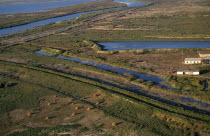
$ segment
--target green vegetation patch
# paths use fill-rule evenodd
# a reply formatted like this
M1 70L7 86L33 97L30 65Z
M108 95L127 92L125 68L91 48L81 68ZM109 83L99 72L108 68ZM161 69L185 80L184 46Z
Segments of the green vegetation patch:
M31 83L23 82L0 75L0 82L4 82L6 81L13 84L11 87L4 88L0 88L0 101L1 107L0 114L17 109L30 109L31 107L35 107L39 105L39 100L38 98L42 96L53 95L58 94L54 92L53 92L46 88L44 88L35 84ZM31 97L32 96L34 97Z
M210 97L209 80L204 78L192 77L182 77L172 76L168 76L167 78L166 76L166 81L174 88L179 89L175 91L172 91L179 94L183 94L187 96L191 96L195 97L200 100L208 101Z
M132 104L132 103L121 100L119 102L113 105L106 108L106 109L108 113L106 114L114 115L121 119L126 120L133 123L138 124L138 128L145 128L150 132L152 132L161 135L168 135L166 136L175 135L180 135L183 133L178 129L170 128L165 122L153 117L152 116L155 110L151 107L148 107L144 105L136 104Z
M170 76L167 77L167 82L171 84L172 86L173 87L180 90L182 89L192 91L201 91L205 89L205 84L206 80L202 78L185 77Z
M70 94L76 97L83 97L95 92L95 90L93 86L83 83L51 74L41 72L33 70L22 68L11 66L4 66L4 72L1 72L0 78L0 82L7 82L12 83L15 85L10 87L4 88L0 88L1 92L0 99L1 106L2 105L0 113L3 113L8 112L12 110L21 108L26 109L38 106L39 104L39 97L43 96L60 94L60 92ZM2 64L0 64L0 67L2 67Z
M209 77L210 75L210 65L206 65L206 66L199 67L200 70L203 75L204 73L204 76Z
M27 130L20 132L15 132L11 134L7 135L8 136L31 136L36 135L47 136L51 133L55 134L56 135L57 133L64 132L71 132L69 131L74 130L79 128L83 125L79 124L75 124L71 125L61 125L50 128L43 127L41 128L37 127L39 128L31 128Z
M71 6L57 8L53 9L50 11L41 12L31 13L23 13L13 14L13 16L8 17L7 15L3 15L0 24L0 28L2 28L14 26L25 24L37 21L46 19L51 18L67 15L72 14L84 12L88 11L105 9L109 8L122 7L126 6L126 5L122 3L103 1L99 1L97 2L93 2Z
M204 1L198 2L196 3L202 6L210 6L210 1L208 0Z
M76 34L73 34L74 38L85 38L89 40L102 42L115 41L145 41L150 40L157 41L155 40L161 41L159 40L168 41L187 41L208 40L208 38L202 38L210 35L209 26L210 21L208 12L199 12L201 13L196 13L192 15L189 13L182 13L170 15L155 15L147 17L143 17L123 18L118 18L112 21L94 24L91 30L87 30ZM93 29L99 26L106 28L104 29Z

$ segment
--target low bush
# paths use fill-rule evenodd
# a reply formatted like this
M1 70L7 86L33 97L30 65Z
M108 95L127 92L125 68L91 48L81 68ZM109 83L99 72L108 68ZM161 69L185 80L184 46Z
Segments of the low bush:
M182 77L172 76L168 76L167 78L166 76L166 81L172 85L172 87L173 87L180 90L185 89L183 90L196 91L201 91L205 89L204 85L205 85L206 80L202 78L188 77Z

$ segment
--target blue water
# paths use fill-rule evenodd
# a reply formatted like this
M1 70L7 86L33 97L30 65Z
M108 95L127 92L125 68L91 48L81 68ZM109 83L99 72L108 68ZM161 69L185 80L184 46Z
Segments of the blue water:
M183 97L179 97L180 100L194 104L197 104L203 107L207 107L205 108L210 107L210 104L204 102L198 101L192 98Z
M90 12L85 12L73 14L59 17L47 19L31 23L18 26L11 27L2 29L0 29L0 37L3 36L19 33L23 32L25 30L33 28L37 26L45 25L51 23L55 23L59 22L63 20L67 20L79 17L80 15L90 13L94 11L88 11Z
M142 73L134 71L121 68L112 66L111 65L103 64L99 64L95 62L87 60L84 60L70 57L60 56L56 57L58 58L68 60L74 61L82 64L94 66L101 69L107 70L114 71L121 74L126 73L128 73L136 76L141 79L160 83L164 81L162 78L155 76ZM40 51L36 51L35 53L43 55L45 55L49 56L51 54Z
M104 46L104 49L109 50L123 50L140 49L160 49L177 48L210 48L210 41L121 41L117 42L113 42L103 43L98 43L103 46Z
M165 80L159 77L146 74L134 71L121 68L112 66L110 65L103 64L99 64L95 62L87 60L85 60L69 57L61 56L59 56L56 58L68 60L80 63L82 64L94 66L101 69L114 71L121 74L126 73L132 74L136 76L140 79L149 80L147 81L158 82L160 86L163 81ZM179 99L185 102L199 105L206 108L210 107L210 104L200 101L195 100L194 98L180 97L179 98ZM52 55L50 53L46 53L41 51L36 51L35 53L42 55L48 56ZM138 86L133 84L130 84L129 86L136 89L140 89L141 87ZM135 93L139 93L141 92L137 92ZM169 86L168 86L169 88L171 87ZM174 102L169 102L172 103ZM157 97L156 99L158 99Z
M46 2L32 3L21 3L5 4L0 4L0 14L8 14L23 13L40 12L48 10L54 8L69 6L73 6L74 5L86 3L95 1L97 0L73 0L71 1L50 1Z
M73 61L78 62L82 64L84 64L94 66L101 69L107 70L114 71L121 74L126 73L128 73L136 76L140 78L141 79L142 79L155 82L159 82L159 83L165 80L162 80L164 79L158 77L146 74L140 73L141 72L136 72L134 71L121 68L112 66L111 65L101 64L97 64L96 62L85 60L78 59L76 58L72 58L63 56L59 56L56 58L59 58Z
M49 53L48 53L40 51L36 51L36 53L47 56L51 56L53 54Z
M127 5L127 7L132 7L145 5L148 3L143 3L130 1L124 0L114 0L114 2L123 3Z
M21 11L26 12L37 12L42 11L45 9L43 8L47 9L50 7L55 6L59 7L63 6L67 6L71 4L72 5L94 1L95 0L77 0L76 2L74 1L54 1L41 3L31 3L17 4L11 5L13 4L6 4L0 5L0 14L12 12L16 13L20 13ZM0 29L0 37L20 33L28 29L35 28L33 27L38 26L45 25L51 23L55 23L59 22L63 20L67 20L76 18L83 14L85 14L93 12L98 12L96 11L88 11L90 12L85 12L74 14L58 17L47 19L31 23L18 26L11 27L2 29ZM148 3L130 2L126 2L126 0L117 0L117 2L126 3L128 3L128 7L145 5ZM42 4L45 5L49 4L49 6L42 6ZM7 8L11 9L8 11L7 11L8 9ZM65 4L65 3L69 3L66 5ZM21 7L22 4L22 8L18 8ZM39 6L40 4L40 8Z

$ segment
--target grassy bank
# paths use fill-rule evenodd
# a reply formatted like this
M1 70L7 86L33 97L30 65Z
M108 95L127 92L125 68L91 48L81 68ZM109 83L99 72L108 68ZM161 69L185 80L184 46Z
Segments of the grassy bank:
M96 102L91 104L102 110L106 115L117 118L136 125L135 129L145 130L160 135L181 135L187 133L195 133L193 129L198 126L197 130L201 133L206 132L205 128L207 127L205 122L209 120L208 115L201 113L197 113L190 110L184 109L180 106L173 106L145 96L136 94L124 89L122 89L83 77L78 74L76 75L60 71L47 69L43 67L43 64L64 64L69 67L79 67L83 69L88 69L111 75L115 75L114 73L101 70L94 68L95 67L81 65L77 63L46 56L37 55L32 51L37 50L37 46L27 45L21 45L5 50L1 53L0 57L8 60L9 61L27 63L27 65L23 64L2 63L0 67L2 69L1 82L16 83L15 86L4 88L0 88L3 92L0 99L4 103L3 112L8 112L20 108L26 109L34 107L39 107L39 97L49 95L59 95L67 97L72 96L81 99L88 97L96 92L98 89L105 93L109 97L113 96L113 104L104 105L104 100L100 100L101 105L97 105ZM180 124L182 124L183 128L180 128ZM158 121L158 126L151 124L157 124ZM37 95L29 95L32 93ZM28 99L24 98L28 96ZM116 99L118 103L115 103ZM191 127L192 129L186 129ZM90 43L91 48L92 43ZM105 101L105 103L109 101Z
M170 112L181 114L188 114L195 117L192 118L199 119L203 118L205 120L209 120L208 117L209 116L202 115L204 116L200 116L199 114L189 111L181 110L177 111L176 108L170 105L170 106L164 103L158 102L149 98L141 96L136 96L136 94L126 90L121 89L111 86L101 83L96 82L85 78L74 76L76 75L67 75L64 73L60 73L52 70L35 67L25 65L15 64L14 65L14 66L18 66L19 65L21 67L26 68L35 72L36 71L45 72L42 74L46 73L46 74L48 73L52 75L56 75L64 78L71 79L81 82L87 83L87 85L81 85L86 87L88 90L88 86L97 86L101 88L103 88L109 92L115 93L121 95L125 95L126 98L130 98L134 100L138 100L143 101L150 105L154 105L156 107L164 107L164 109ZM79 93L77 92L72 92L72 95L77 95L81 97ZM88 93L88 91L85 91L81 94L84 95ZM67 86L63 86L63 89L70 88ZM75 87L78 85L71 85L70 84L71 88L75 86ZM46 85L50 85L51 84L46 82L45 86ZM0 63L7 64L6 62L2 62ZM38 80L40 81L35 81L41 83L42 81ZM47 78L49 79L50 77L48 76ZM33 79L31 78L30 78L31 80ZM10 66L11 68L11 65ZM88 85L89 84L91 85Z
M136 79L130 75L131 76L120 75L115 75L118 77L122 79L124 79L137 85L147 89L149 88L162 91L171 92L184 95L186 96L193 97L202 101L208 101L209 97L209 91L204 91L209 89L205 88L207 80L201 77L202 78L192 77L181 77L169 76L166 78L167 82L173 86L171 87L178 90L173 90L161 87L156 85L157 84L152 82L146 81L133 81L135 82L131 81ZM122 62L110 61L107 62L107 59L95 57L91 57L86 55L77 55L71 52L66 51L62 50L62 53L56 55L66 55L64 56L74 57L87 60L92 60L101 63L109 64L140 72L153 74L154 75L155 73L149 69L147 69L143 67L136 67L136 68L132 66ZM158 53L163 55L167 53L178 52L182 51L188 53L193 52L197 49L174 49L164 50L159 49L157 50L148 50L147 54L154 54ZM43 48L42 52L43 51L54 54L56 53L55 49L47 48ZM208 66L204 66L206 67L202 67L203 71L207 71ZM175 78L179 79L181 80L178 83ZM169 80L174 78L171 77L174 77L175 79L173 80ZM111 54L109 53L108 53L109 56Z
M8 15L1 15L1 18L2 20L0 24L0 28L4 28L14 26L16 26L33 22L50 18L54 18L56 17L68 15L78 13L95 10L100 10L110 8L120 7L124 7L125 5L125 4L113 2L105 1L101 2L93 2L84 4L80 4L73 6L64 7L58 8L53 9L49 11L32 13L23 13L13 14L13 15L8 17Z
M23 81L27 83L28 82L41 86L49 88L56 90L60 90L55 92L60 93L67 94L65 95L70 95L81 98L88 95L89 94L93 93L93 91L99 89L106 93L117 94L115 95L120 96L132 101L133 101L139 104L142 104L150 109L152 108L155 113L159 112L163 112L167 114L171 113L177 116L184 116L184 118L186 118L198 120L208 121L209 119L208 115L200 113L196 113L185 109L185 110L181 108L177 108L180 109L178 111L176 106L170 106L168 105L146 97L141 96L137 96L137 95L131 92L99 83L83 78L65 74L54 71L36 67L26 66L28 65L13 64L7 65L7 63L1 62L2 63L4 68L9 68L8 70L3 73L8 73L12 74L11 69L15 70L17 76L21 71L21 73L26 71L27 75L26 77L21 79ZM156 127L148 124L150 121L145 120L145 121L142 120L143 118L138 121L134 117L126 115L128 114L126 113L117 115L115 110L115 112L113 112L113 111L112 105L111 107L105 109L101 107L108 115L113 115L121 119L126 120L130 122L136 123L142 127L148 127L152 129L156 129L155 133L160 133L160 132L156 125ZM81 86L82 88L79 89L79 92L75 92L73 87L79 87L77 86ZM161 131L161 134L169 134L170 131ZM122 103L118 106L122 105L126 106L126 103ZM40 81L39 76L43 76L41 80ZM83 93L81 93L81 92L85 86L84 90L85 89ZM167 129L162 126L162 129L168 130ZM64 83L68 83L68 85L64 85ZM149 115L151 116L154 114L150 113ZM33 76L34 74L38 76L34 77ZM62 83L62 86L59 86L60 83ZM96 89L91 90L92 87ZM89 88L90 87L90 91L87 91ZM146 112L142 112L143 115ZM150 120L153 122L154 124L154 120ZM139 122L141 120L144 122ZM49 80L49 79L53 79L54 80ZM121 110L119 109L117 108L117 110ZM127 109L128 111L131 109ZM56 84L54 83L57 82ZM4 112L6 111L1 111Z
M179 1L171 1L169 2L163 1L145 8L137 7L136 10L130 11L129 13L116 15L116 17L110 17L108 21L103 21L92 24L91 25L90 29L79 33L79 37L82 38L84 37L89 40L101 42L116 41L177 41L209 41L209 35L210 35L208 26L209 18L208 6L201 6L194 1L190 1L194 4L190 6L187 2L190 0L186 0L181 2ZM184 6L188 6L189 10L185 10ZM191 9L196 9L193 13ZM74 36L75 38L78 36Z

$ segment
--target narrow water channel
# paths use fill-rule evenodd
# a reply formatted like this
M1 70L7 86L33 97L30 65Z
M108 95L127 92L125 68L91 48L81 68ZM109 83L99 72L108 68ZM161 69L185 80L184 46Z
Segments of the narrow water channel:
M151 75L138 72L134 71L121 68L105 64L99 64L95 62L87 60L84 60L76 58L61 56L56 57L58 58L68 60L69 60L83 64L88 65L89 65L102 69L112 71L114 71L120 74L127 73L131 74L138 77L140 79L141 79L154 82L160 83L165 81L165 80L159 77ZM50 53L46 53L41 51L36 51L35 53L39 54L44 55L50 56L51 55Z
M84 12L73 14L63 16L47 19L26 24L12 27L0 29L0 37L2 37L14 34L21 33L28 29L30 29L37 26L45 25L51 23L55 23L59 22L63 20L67 20L76 18L84 14L101 11L103 10L96 10L98 11L92 11ZM0 14L7 13L21 13L21 9L23 13L34 12L39 12L44 10L44 8L43 3L28 3L26 4L22 4L23 7L27 7L25 10L25 8L20 8L18 7L22 5L20 4L12 4L14 5L8 4L4 5L0 5ZM147 3L134 2L125 0L114 0L114 2L118 2L127 4L127 7L132 7L137 6L146 5ZM63 1L58 2L54 1L55 2L50 1L52 2L45 2L44 5L48 4L52 6L47 6L45 9L51 7L56 7L56 2L58 5L57 7L62 7L63 5L63 3L67 3L67 2ZM78 4L91 2L96 0L81 0L77 2L71 2L70 0L66 6L70 5L72 6ZM15 7L16 5L18 8L17 10ZM29 7L27 6L32 7L32 9L28 8ZM8 11L7 9L11 9L11 12L10 10ZM110 8L110 9L114 9L115 8ZM104 9L104 10L108 10L108 9ZM41 5L41 7L38 6Z
M76 18L80 16L81 15L94 12L98 12L96 11L88 11L90 12L85 12L79 13L68 15L52 18L47 19L43 20L30 23L22 25L10 27L8 28L0 29L0 37L2 37L15 34L24 32L25 30L35 28L33 27L45 25L51 23L55 23L59 22L63 20L67 20Z
M108 70L112 70L116 72L121 74L126 73L132 74L136 76L140 79L142 79L150 81L159 83L161 86L161 83L165 82L165 80L159 77L147 74L134 71L121 68L105 64L99 64L93 61L79 59L77 58L61 56L57 56L57 58L62 59L68 60L80 63L82 64L94 66L101 69ZM194 98L183 97L179 97L177 98L183 102L189 103L191 104L198 105L205 108L209 110L210 104L200 101L194 99ZM141 92L137 91L132 91L135 92L137 94L144 95L154 99L157 100L170 104L175 105L177 105L177 103L164 99L159 97L143 94ZM53 55L52 54L41 51L35 51L35 53L42 55L49 56ZM130 88L131 87L135 89L139 89L142 88L136 85L130 84ZM192 107L189 107L185 105L183 105L181 106L188 109L192 109ZM199 111L198 108L197 110Z

